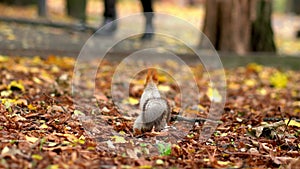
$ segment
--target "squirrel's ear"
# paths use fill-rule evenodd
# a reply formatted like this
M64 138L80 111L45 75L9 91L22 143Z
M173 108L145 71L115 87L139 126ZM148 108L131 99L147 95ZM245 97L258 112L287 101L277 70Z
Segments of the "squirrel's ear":
M152 79L155 84L158 84L158 74L156 69L152 69Z
M147 72L146 81L145 80L145 85L147 85L150 80L151 78L152 80L152 70L149 68Z
M145 85L148 84L149 81L152 81L157 84L158 83L158 79L157 70L154 68L149 68L147 74Z

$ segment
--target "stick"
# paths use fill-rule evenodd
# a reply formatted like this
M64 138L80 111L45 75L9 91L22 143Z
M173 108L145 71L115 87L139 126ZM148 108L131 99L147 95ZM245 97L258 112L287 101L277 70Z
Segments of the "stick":
M215 122L213 123L223 124L223 122L221 121L217 121L209 119L203 118L197 117L199 118L191 118L185 117L178 115L173 116L171 117L171 121L184 121L192 123L198 122L200 123L204 123L206 121Z

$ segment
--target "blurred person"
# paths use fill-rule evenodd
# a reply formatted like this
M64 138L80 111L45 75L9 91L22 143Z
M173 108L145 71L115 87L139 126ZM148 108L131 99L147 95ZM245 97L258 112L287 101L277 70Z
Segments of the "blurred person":
M145 29L144 33L141 38L143 40L148 40L152 39L153 35L152 33L148 33L150 32L154 32L153 21L153 5L152 0L140 0L142 5L144 15L145 19ZM117 18L116 4L116 0L104 0L104 11L103 15L104 19L102 25L100 26L103 26L113 21ZM112 24L108 25L102 29L101 34L102 35L107 35L109 36L113 34L117 29L117 22L113 22Z

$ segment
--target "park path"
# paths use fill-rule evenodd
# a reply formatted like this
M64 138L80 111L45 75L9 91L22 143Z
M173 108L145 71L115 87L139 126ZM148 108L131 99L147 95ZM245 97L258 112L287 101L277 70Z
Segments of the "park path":
M78 31L75 24L69 24L61 25L62 28L58 28L46 26L42 26L33 24L24 24L2 21L0 16L0 53L7 55L37 55L46 56L50 54L61 55L77 56L80 50L88 39L94 33L91 31ZM300 40L295 38L296 31L300 26L299 17L291 15L286 15L284 16L280 15L273 18L273 26L276 37L277 48L278 47L279 54L300 56ZM183 38L186 40L196 39L185 30L181 30L181 26L174 23L163 20L163 18L159 18L158 24L163 24L167 27L170 27L170 32L177 32L178 36L184 34ZM133 27L137 29L142 29L143 25L142 17L136 25L129 24L129 27ZM137 41L130 47L139 46ZM91 29L98 29L94 25ZM196 40L192 43L196 45ZM110 38L106 37L103 40Z

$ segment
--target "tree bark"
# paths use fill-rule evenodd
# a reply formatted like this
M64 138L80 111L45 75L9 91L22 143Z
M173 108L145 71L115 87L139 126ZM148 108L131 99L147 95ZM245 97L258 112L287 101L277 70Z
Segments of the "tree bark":
M0 0L0 3L4 3L12 5L23 6L35 4L37 4L37 1L35 0Z
M300 1L298 0L287 0L287 3L286 12L291 13L293 13L297 15L300 15Z
M276 50L275 44L273 38L273 31L271 25L271 20L272 6L271 1L261 0L260 1L257 5L257 15L256 19L252 24L252 51L263 51L272 52Z
M206 0L206 13L203 32L208 38L216 49L217 50L225 52L231 52L239 54L245 54L252 51L265 51L272 52L276 51L273 39L273 33L271 25L271 16L272 10L271 5L271 0ZM207 44L202 39L200 43L200 47L205 48Z
M79 19L81 22L85 23L86 19L86 7L87 1L85 0L69 0L65 1L67 2L66 4L67 14L72 17Z

